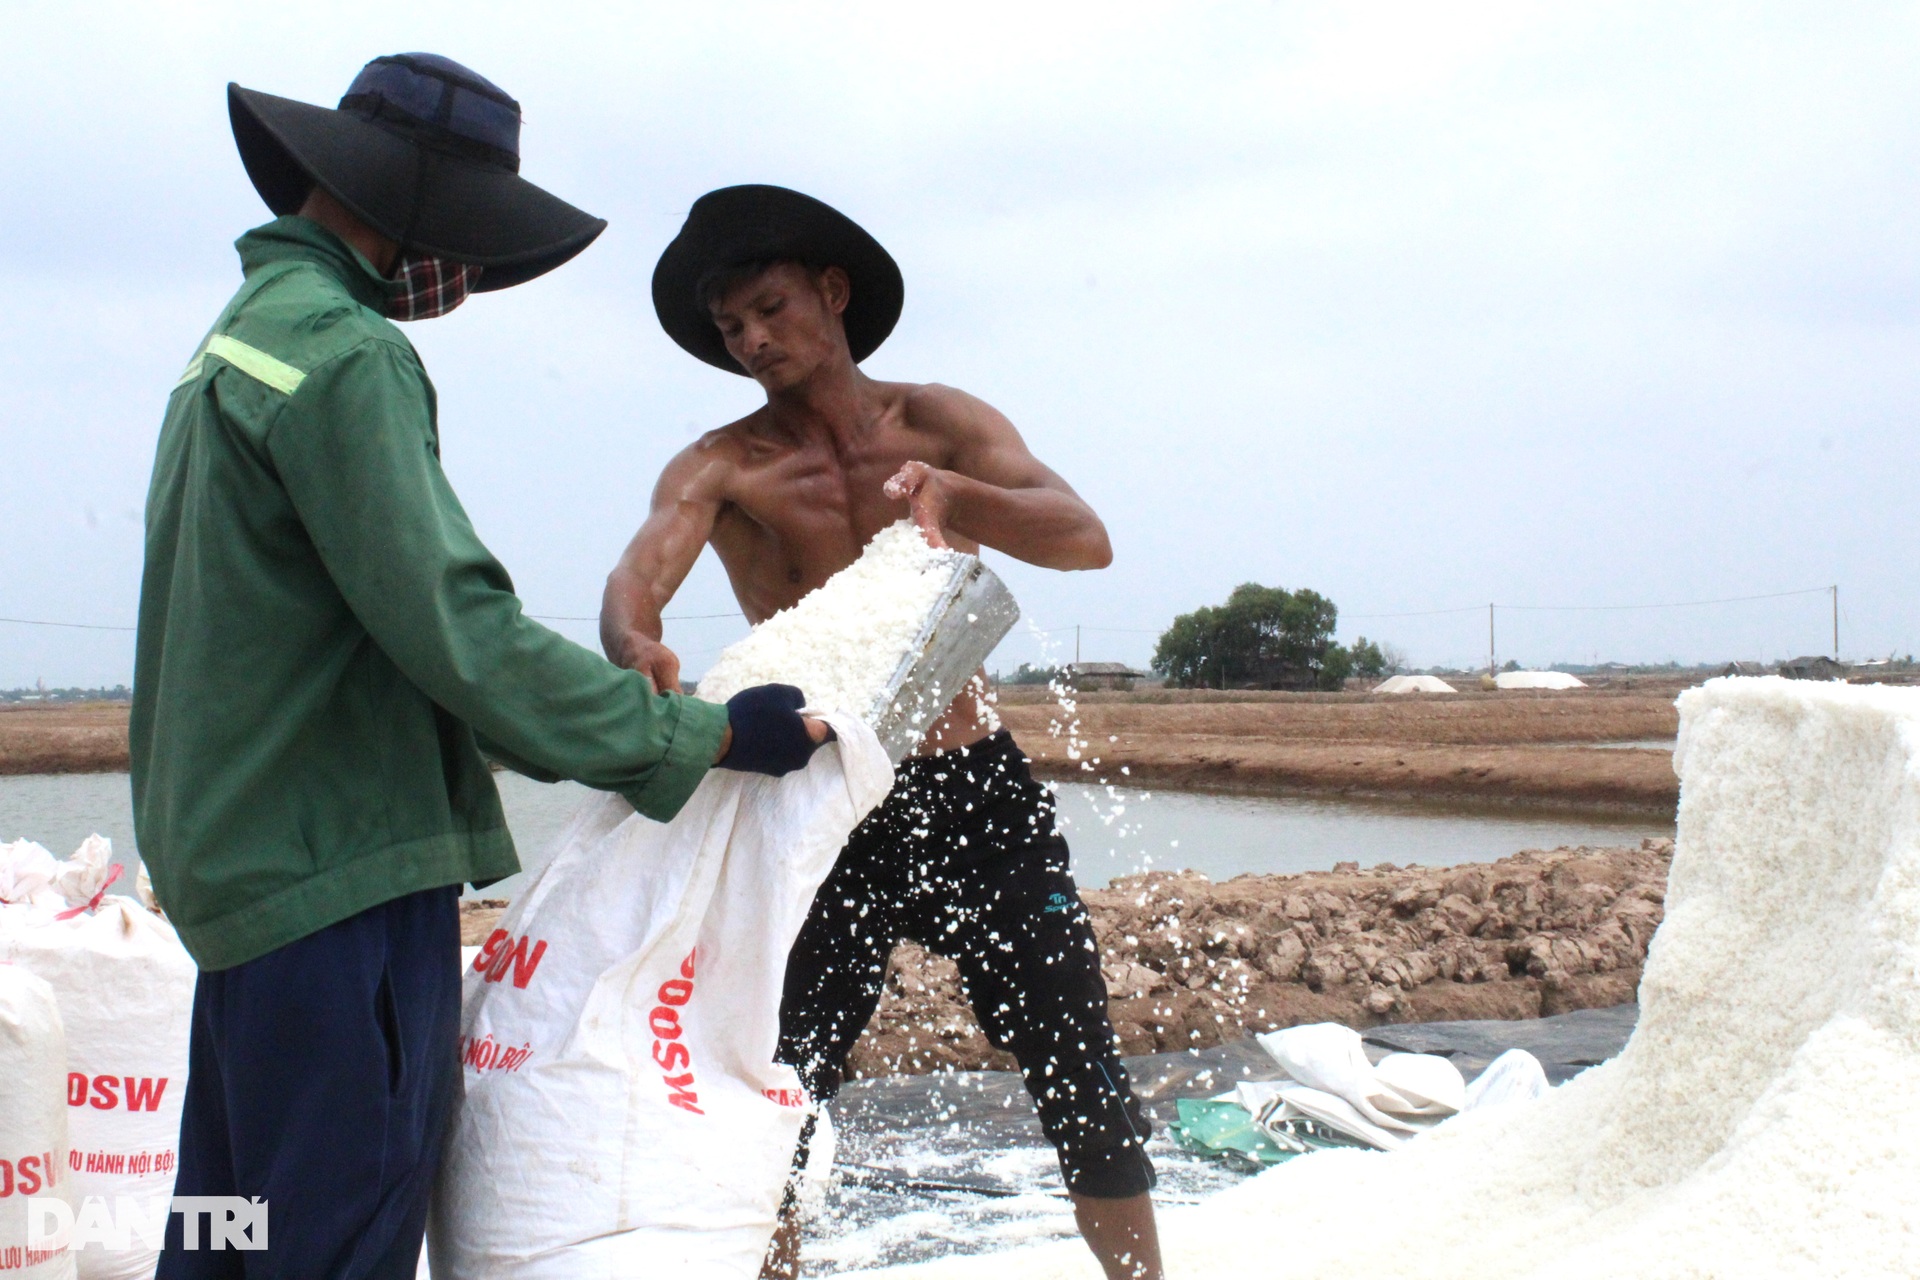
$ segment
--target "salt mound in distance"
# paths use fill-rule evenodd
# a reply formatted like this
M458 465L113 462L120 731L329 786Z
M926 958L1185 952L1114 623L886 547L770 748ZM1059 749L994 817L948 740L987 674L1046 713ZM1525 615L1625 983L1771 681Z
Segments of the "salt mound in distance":
M1438 677L1427 675L1394 675L1374 687L1370 692L1384 694L1427 693L1455 693L1455 688Z
M1495 678L1495 687L1502 690L1531 689L1562 690L1588 687L1585 683L1569 673L1554 671L1511 671L1498 673Z
M1678 751L1682 799L1664 923L1653 940L1640 991L1641 1019L1624 1052L1535 1102L1461 1116L1396 1153L1329 1152L1297 1158L1191 1211L1163 1217L1163 1245L1170 1276L1230 1278L1278 1269L1291 1279L1382 1278L1817 1277L1920 1276L1920 878L1920 692L1774 679L1718 679L1682 695ZM1079 1242L900 1269L889 1275L1007 1280L1100 1275Z
M746 687L775 682L799 686L812 709L868 716L963 558L960 552L930 547L912 521L902 520L880 531L856 561L795 604L762 622L746 637L727 648L698 683L698 697L719 703Z

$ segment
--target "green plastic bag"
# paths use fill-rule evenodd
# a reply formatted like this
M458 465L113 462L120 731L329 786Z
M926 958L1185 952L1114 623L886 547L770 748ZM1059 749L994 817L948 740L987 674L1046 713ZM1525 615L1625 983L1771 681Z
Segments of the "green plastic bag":
M1173 1139L1184 1149L1222 1157L1231 1162L1263 1167L1281 1163L1300 1153L1284 1150L1261 1129L1247 1109L1234 1102L1189 1099L1177 1099L1178 1118L1169 1128Z

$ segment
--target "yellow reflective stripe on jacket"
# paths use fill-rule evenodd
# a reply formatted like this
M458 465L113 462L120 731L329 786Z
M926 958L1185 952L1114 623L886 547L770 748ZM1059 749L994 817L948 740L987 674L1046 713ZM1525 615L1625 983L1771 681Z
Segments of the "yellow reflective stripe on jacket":
M285 394L292 394L306 377L304 372L270 355L227 335L216 334L209 337L201 352L190 362L176 387L199 377L207 356L215 356L264 384Z
M287 394L293 393L305 378L305 373L264 352L223 334L217 334L208 339L205 354L219 357L236 368L268 386Z

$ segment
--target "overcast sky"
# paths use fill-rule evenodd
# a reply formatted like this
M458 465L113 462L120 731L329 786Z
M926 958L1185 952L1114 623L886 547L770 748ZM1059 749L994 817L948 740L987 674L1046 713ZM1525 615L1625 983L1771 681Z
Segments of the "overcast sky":
M408 329L439 388L445 466L534 614L588 615L664 461L696 433L751 409L756 387L691 360L659 331L647 293L650 268L696 196L720 184L771 181L817 194L866 225L903 266L908 303L894 336L865 366L874 376L957 384L997 405L1108 520L1117 558L1105 573L1060 576L995 559L1036 628L1085 626L1084 657L1144 662L1166 622L1246 581L1323 591L1342 608L1341 632L1394 642L1418 665L1485 661L1487 604L1592 606L1699 600L1840 584L1847 656L1920 649L1920 465L1912 442L1920 404L1920 11L1910 4L953 5L188 4L0 7L0 477L0 616L127 626L135 618L145 487L166 393L239 277L230 241L267 217L235 157L224 110L226 81L331 105L367 57L423 49L464 61L523 101L525 175L612 222L593 249L554 275ZM1501 660L1775 658L1829 647L1825 596L1681 610L1500 615ZM131 636L0 624L0 685L114 683L131 678ZM672 624L667 635L696 673L744 624L725 619ZM733 604L709 555L672 612L718 614ZM1001 649L1001 665L1045 656L1025 630ZM592 623L555 624L591 644Z

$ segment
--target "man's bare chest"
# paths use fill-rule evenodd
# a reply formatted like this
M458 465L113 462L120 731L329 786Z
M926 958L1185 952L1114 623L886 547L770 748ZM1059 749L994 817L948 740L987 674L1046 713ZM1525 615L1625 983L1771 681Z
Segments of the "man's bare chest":
M733 506L768 527L807 529L824 520L840 522L861 546L885 526L905 514L905 503L886 496L883 486L909 460L945 468L951 461L943 441L897 427L876 431L858 443L834 448L813 444L766 450L746 458L729 487Z
M789 604L853 561L877 532L908 514L907 502L886 497L883 486L906 462L916 460L944 466L943 451L903 433L903 438L874 440L858 450L791 449L752 459L736 472L711 541L739 592L776 608Z

